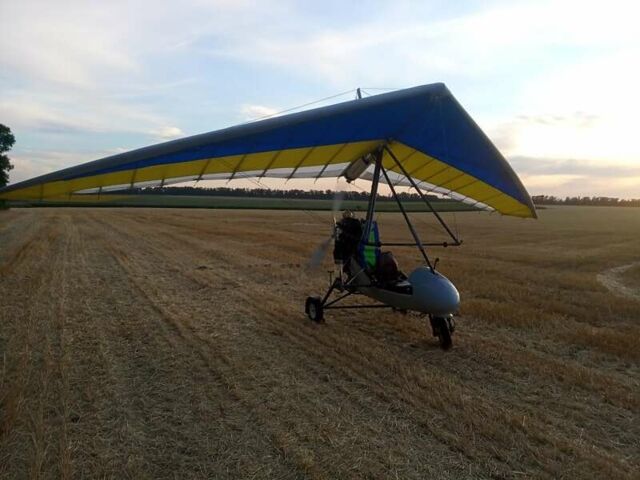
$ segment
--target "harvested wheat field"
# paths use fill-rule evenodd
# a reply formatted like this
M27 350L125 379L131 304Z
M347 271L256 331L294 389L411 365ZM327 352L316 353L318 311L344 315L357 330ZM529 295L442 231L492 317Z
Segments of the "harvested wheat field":
M452 351L441 351L422 317L382 311L330 312L324 325L313 324L303 315L305 296L323 293L329 279L325 271L309 274L304 266L316 244L328 235L330 213L156 209L16 209L0 213L0 336L1 370L0 476L4 478L444 478L640 478L640 303L636 268L613 270L640 260L640 213L639 209L571 207L542 210L538 222L478 213L456 213L456 223L466 243L460 248L438 249L439 269L457 285L463 299ZM404 228L399 214L380 215L382 240L400 239ZM394 250L408 271L418 262L417 252ZM417 223L425 238L431 238L433 229Z

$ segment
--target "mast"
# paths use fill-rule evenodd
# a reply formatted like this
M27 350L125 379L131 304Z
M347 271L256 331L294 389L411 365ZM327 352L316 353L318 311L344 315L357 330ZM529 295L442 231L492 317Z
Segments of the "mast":
M374 175L372 181L370 196L368 204L366 220L362 239L365 243L368 242L374 214L379 182L382 163L383 152L382 148L378 148L374 153L375 159Z

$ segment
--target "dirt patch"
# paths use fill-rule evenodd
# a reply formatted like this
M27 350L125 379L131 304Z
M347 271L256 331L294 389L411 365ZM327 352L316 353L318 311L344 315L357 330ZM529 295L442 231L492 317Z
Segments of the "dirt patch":
M640 293L640 262L637 262L635 266L623 272L622 277L626 285L627 285L631 288L633 288Z
M597 276L599 282L613 293L617 295L640 301L640 262L634 262L632 263L612 268L603 272Z

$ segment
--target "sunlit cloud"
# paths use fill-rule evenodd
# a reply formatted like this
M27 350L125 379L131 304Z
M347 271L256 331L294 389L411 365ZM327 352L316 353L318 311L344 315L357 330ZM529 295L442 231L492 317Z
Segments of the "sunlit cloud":
M562 159L554 159L530 157L510 157L510 163L518 172L523 182L532 194L550 194L562 197L568 195L597 196L614 196L611 192L614 187L617 195L630 198L640 198L640 163L633 164L609 162L605 164L594 160Z
M242 117L246 120L257 120L262 118L269 117L276 115L280 110L275 108L262 105L242 105L241 110Z
M633 165L619 162L609 162L606 164L592 160L570 159L554 159L535 157L525 157L518 156L509 158L511 165L523 174L538 175L566 175L589 176L601 178L627 178L640 176L640 162Z
M169 139L173 139L181 137L185 135L183 131L179 128L174 126L164 126L150 132L150 133L158 138L167 140Z

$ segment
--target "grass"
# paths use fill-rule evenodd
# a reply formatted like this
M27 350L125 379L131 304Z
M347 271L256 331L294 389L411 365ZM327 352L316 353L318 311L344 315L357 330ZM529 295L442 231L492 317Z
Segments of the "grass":
M551 206L536 221L507 218L476 212L444 213L466 242L461 247L429 251L440 258L440 269L460 288L462 305L452 351L442 353L422 317L375 311L330 312L324 325L313 324L303 316L304 297L325 291L330 260L316 273L304 267L314 248L327 235L331 214L288 211L145 209L14 209L0 217L0 349L3 364L0 381L0 474L3 478L120 477L145 478L205 477L222 478L632 478L640 468L639 301L614 295L598 281L598 274L637 261L638 210ZM382 212L378 217L383 241L404 240L408 235L399 214ZM425 215L416 215L416 226L425 240L440 239L435 223ZM395 250L402 268L409 272L420 260L413 249ZM638 270L627 270L623 281L633 282Z

